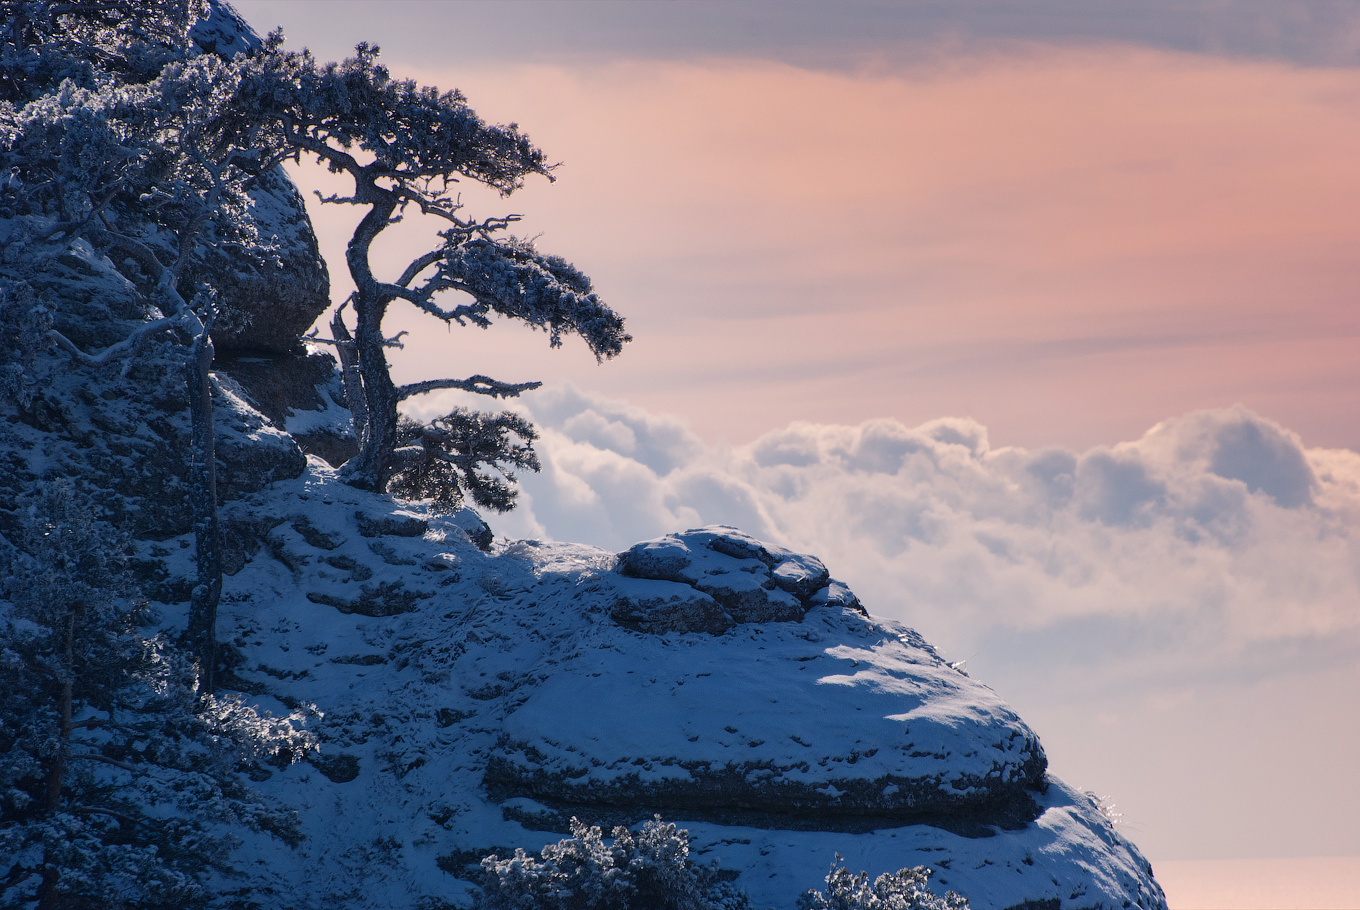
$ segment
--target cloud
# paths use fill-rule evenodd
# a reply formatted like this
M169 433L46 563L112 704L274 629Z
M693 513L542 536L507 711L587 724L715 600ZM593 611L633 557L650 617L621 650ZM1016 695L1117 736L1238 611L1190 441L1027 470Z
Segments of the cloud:
M355 30L373 4L343 2L344 14L318 18L279 0L238 0L237 5L262 32L283 21L289 34L301 33L322 56L337 57L351 51L357 40L369 40L425 63L447 59L450 31L457 31L459 56L483 65L508 59L565 60L624 58L668 59L721 54L784 61L806 66L852 69L886 56L923 55L942 43L954 54L1002 42L1085 43L1125 43L1224 56L1281 59L1306 65L1354 65L1360 44L1360 15L1350 3L1287 0L1238 0L1230 5L1217 2L1146 2L1110 10L1079 0L1037 0L1019 8L1006 0L976 0L967 4L882 2L878 0L846 0L833 6L816 2L752 2L734 4L712 0L694 0L681 4L564 3L559 0L524 0L509 7L493 2L464 2L444 11L417 0L386 0L360 33Z
M821 557L876 613L904 620L963 657L1010 635L1069 635L1100 651L1099 641L1117 642L1124 673L1142 677L1185 672L1192 652L1194 671L1233 672L1245 662L1287 662L1294 646L1318 641L1360 643L1360 453L1306 449L1295 434L1241 407L1194 413L1159 423L1138 440L1081 451L990 447L986 429L970 419L947 418L912 427L884 418L849 426L794 423L740 447L706 446L679 421L568 388L547 394L533 408L543 428L544 474L524 479L525 503L512 528L616 549L680 528L723 522Z

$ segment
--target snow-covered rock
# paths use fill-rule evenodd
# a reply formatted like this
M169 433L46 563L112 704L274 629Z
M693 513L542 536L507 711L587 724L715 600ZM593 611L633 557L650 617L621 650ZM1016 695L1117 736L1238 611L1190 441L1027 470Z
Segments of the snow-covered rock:
M302 198L281 166L262 172L249 192L253 205L248 216L258 236L259 249L212 248L187 278L187 287L202 281L215 288L223 315L212 336L220 354L285 354L300 351L300 337L329 305L329 275ZM195 24L190 36L202 50L228 57L263 46L261 39L228 2L209 0L209 16Z
M619 571L602 577L574 598L593 639L531 691L505 719L503 741L489 762L486 782L500 796L525 796L581 814L624 806L721 818L757 818L768 826L846 830L924 821L966 832L988 831L986 826L1021 827L1038 814L1031 792L1042 788L1046 760L1035 735L996 695L950 666L911 630L871 620L847 604L813 596L828 587L829 576L819 560L760 543L733 528L706 528L640 544L620 555ZM689 600L664 601L658 587L685 589L735 614L738 625L683 628L659 615L692 616ZM601 621L604 614L620 624L619 604L653 603L650 635L626 634ZM676 581L634 580L638 573Z
M276 426L286 431L304 452L315 455L338 467L358 451L358 443L345 399L341 377L334 358L325 351L307 351L303 353L265 354L256 351L249 355L219 357L214 364L220 379L224 375L236 384L241 395Z
M845 595L830 591L830 575L819 560L762 543L732 527L695 530L637 544L619 555L619 572L626 577L654 582L650 584L618 584L614 615L620 623L642 632L701 631L720 634L735 624L799 621L811 606Z
M588 546L518 541L480 551L455 520L345 487L315 458L301 477L274 485L266 499L277 520L267 545L226 584L221 631L239 656L231 683L265 704L315 704L322 752L308 764L274 772L259 786L302 812L307 840L284 854L264 841L247 843L242 862L285 903L304 905L324 891L335 906L414 906L424 896L459 902L482 855L519 846L533 851L561 837L572 814L594 824L636 824L658 813L688 829L700 858L732 870L757 906L791 908L802 891L818 885L836 853L875 875L907 866L931 866L933 884L968 896L974 908L1166 906L1146 861L1114 828L1095 801L1048 775L1038 739L996 694L951 667L910 628L871 619L842 587L836 603L814 591L801 618L732 624L726 631L636 631L616 619L618 597L663 584L701 593L685 583L625 576L628 560ZM707 584L725 559L753 559L772 573L783 563L818 564L730 529L710 528L666 538L676 575ZM756 547L771 558L737 555Z

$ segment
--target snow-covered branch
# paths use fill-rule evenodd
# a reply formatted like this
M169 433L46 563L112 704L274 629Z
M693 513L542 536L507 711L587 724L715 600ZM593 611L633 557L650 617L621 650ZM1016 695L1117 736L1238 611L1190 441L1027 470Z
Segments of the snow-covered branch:
M182 320L178 316L173 318L165 317L142 324L123 340L104 349L97 354L90 354L83 351L57 329L49 329L49 337L82 365L90 367L101 367L118 360L122 360L134 354L143 341L155 334L182 326Z
M479 374L466 379L448 379L430 380L404 385L397 388L398 400L404 400L413 396L437 390L459 390L499 398L508 398L517 397L523 392L541 388L542 382L532 381L520 383L504 383Z

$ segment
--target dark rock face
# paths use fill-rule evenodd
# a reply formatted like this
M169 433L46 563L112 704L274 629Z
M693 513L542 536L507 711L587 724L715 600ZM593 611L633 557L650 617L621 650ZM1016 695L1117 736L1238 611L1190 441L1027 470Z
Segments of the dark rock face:
M955 798L942 794L934 781L923 782L889 774L872 780L837 780L831 784L813 784L788 780L780 767L763 762L709 767L707 762L691 766L692 780L645 783L643 771L601 786L584 786L568 772L526 777L514 762L502 756L491 756L483 783L492 799L529 796L556 811L520 819L529 826L554 828L573 816L597 823L633 824L655 813L683 816L723 824L772 829L859 832L912 825L929 825L966 838L992 837L1000 830L1020 830L1041 814L1033 794L1020 787L992 787Z
M489 526L473 509L465 507L458 510L449 516L449 520L466 536L468 540L484 552L490 549L494 541L494 534Z
M239 400L225 397L223 403L232 407L217 406L215 416L217 426L230 428L230 432L219 432L217 443L219 497L228 500L259 491L276 481L299 476L306 469L306 458L291 436L273 427L258 413Z
M326 352L267 354L256 352L252 355L218 358L214 368L236 382L251 405L265 415L278 428L287 430L304 453L318 456L333 466L341 465L358 451L358 443L344 396L341 377L334 358Z
M249 217L259 237L255 248L243 250L214 249L189 275L186 288L202 280L217 289L221 315L212 339L221 356L248 352L283 353L298 350L300 337L329 305L329 276L301 196L281 166L262 173L249 193L254 205ZM262 48L261 38L228 2L209 0L207 17L195 23L190 37L203 51L225 57Z
M308 592L307 599L314 603L329 605L344 613L353 613L371 617L384 617L412 611L416 608L422 595L405 588L400 582L381 582L374 585L363 585L359 597L345 598L323 593Z
M0 448L9 453L8 471L0 470L0 490L12 503L46 476L57 474L77 480L99 504L105 518L139 538L161 540L190 532L193 523L188 502L187 463L189 421L181 355L172 346L152 344L121 373L118 365L92 371L70 371L63 354L52 353L58 376L26 406L0 401ZM213 395L218 464L218 497L224 504L259 491L277 480L298 476L306 467L306 458L288 435L279 431L228 389L216 386Z
M814 556L797 554L762 542L733 528L713 527L685 532L639 543L619 555L618 571L622 576L652 582L646 585L632 585L622 590L612 609L613 619L625 627L644 632L705 632L719 635L741 623L798 622L813 606L858 607L858 602L845 586L832 580L824 565Z
M250 194L255 204L251 214L263 248L245 256L215 247L187 278L191 284L202 281L216 288L222 313L221 327L214 330L213 339L218 352L225 356L250 352L284 353L298 350L300 337L329 305L329 276L300 194L280 167L264 173Z
M419 537L425 534L429 528L428 522L418 516L396 512L368 514L362 511L355 511L356 525L360 535L366 538L374 538L386 536L407 537Z

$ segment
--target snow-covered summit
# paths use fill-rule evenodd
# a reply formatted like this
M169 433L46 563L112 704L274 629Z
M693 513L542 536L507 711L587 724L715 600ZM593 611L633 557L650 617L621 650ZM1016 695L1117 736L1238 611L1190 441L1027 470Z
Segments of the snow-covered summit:
M874 874L920 864L934 868L933 882L969 897L974 908L1165 906L1145 859L1118 835L1095 802L1049 776L1037 737L996 694L947 664L913 630L873 618L809 556L790 553L728 528L701 529L643 543L619 555L582 545L504 540L485 552L470 541L461 521L385 501L337 483L332 471L313 458L306 473L236 507L269 513L273 528L224 592L223 635L240 654L234 683L267 705L315 704L321 752L308 763L274 773L261 787L300 810L307 839L286 856L262 841L258 871L287 903L329 894L342 906L413 906L422 895L453 896L468 888L479 857L518 846L533 850L559 839L573 815L594 824L636 824L657 813L688 828L700 857L730 869L757 906L792 907L803 890L818 885L836 853ZM620 603L651 602L654 617L668 604L686 616L688 600L655 594L660 584L702 593L685 582L634 577L641 572L672 574L720 592L725 574L729 590L788 593L761 578L801 579L807 610L713 629L639 628Z

